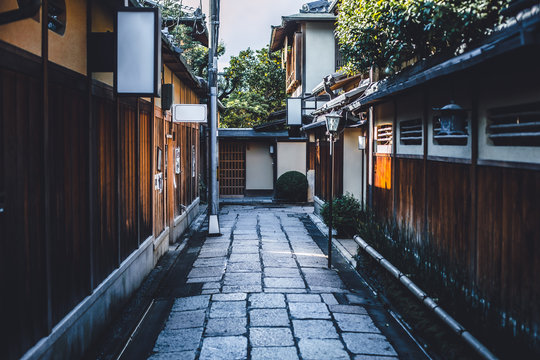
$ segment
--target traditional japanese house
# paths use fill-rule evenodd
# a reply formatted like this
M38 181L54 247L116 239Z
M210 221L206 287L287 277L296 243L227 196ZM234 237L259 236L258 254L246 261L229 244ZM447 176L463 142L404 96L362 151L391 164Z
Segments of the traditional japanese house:
M111 70L99 68L94 59L114 59L114 47L94 47L96 35L115 32L115 11L124 5L123 1L87 0L5 0L0 3L0 281L2 288L0 358L79 358L137 288L159 259L197 212L199 195L199 124L172 124L169 111L162 110L160 98L117 97ZM173 46L163 36L162 51L161 83L174 84L173 102L198 104L205 93L204 84L191 74L185 62Z

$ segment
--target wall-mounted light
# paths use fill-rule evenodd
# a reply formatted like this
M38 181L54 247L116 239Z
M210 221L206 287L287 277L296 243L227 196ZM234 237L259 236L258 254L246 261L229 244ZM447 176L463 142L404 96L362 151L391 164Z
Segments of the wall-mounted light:
M269 152L270 154L274 154L275 151L274 146L275 145L270 145L269 148Z

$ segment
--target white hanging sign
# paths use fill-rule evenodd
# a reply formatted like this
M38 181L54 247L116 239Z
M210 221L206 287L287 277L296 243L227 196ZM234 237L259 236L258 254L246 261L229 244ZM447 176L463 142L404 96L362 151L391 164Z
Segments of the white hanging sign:
M198 123L207 122L207 104L173 104L172 107L173 118L173 122L177 123L188 122Z

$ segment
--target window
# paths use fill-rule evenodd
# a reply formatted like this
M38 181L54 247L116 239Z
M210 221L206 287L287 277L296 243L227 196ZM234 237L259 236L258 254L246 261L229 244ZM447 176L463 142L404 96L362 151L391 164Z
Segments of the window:
M488 137L495 146L540 146L540 103L532 103L530 104L524 104L513 106L492 109L488 111L488 118L487 129Z
M66 24L66 11L65 0L49 0L48 5L48 29L62 36L65 32Z
M400 121L400 143L403 145L421 145L422 143L423 132L422 119L414 119L412 120L408 120Z
M392 124L381 124L376 127L375 136L375 153L392 153Z
M458 133L450 133L442 132L441 125L438 115L433 118L433 140L434 144L441 145L455 145L462 146L467 145L469 136L468 129L468 121L465 121L463 130Z

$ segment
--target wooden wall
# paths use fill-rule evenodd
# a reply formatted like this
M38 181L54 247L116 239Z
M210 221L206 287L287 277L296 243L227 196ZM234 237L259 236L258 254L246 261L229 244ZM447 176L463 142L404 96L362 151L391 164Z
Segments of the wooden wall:
M371 205L379 218L398 223L403 230L411 231L422 245L435 251L448 268L465 274L469 293L474 295L478 303L499 313L501 323L512 331L533 336L540 323L540 308L531 304L540 304L540 220L540 169L537 164L529 164L505 161L487 163L478 161L478 133L473 120L471 139L473 151L472 158L461 158L430 156L428 152L428 144L424 144L424 155L399 153L387 154L373 154L373 196ZM422 104L418 112L422 113ZM514 150L508 146L507 151Z
M4 295L0 297L1 322L0 359L18 359L40 339L48 335L56 324L87 296L150 236L158 236L164 229L164 209L165 195L155 191L153 185L156 163L156 145L165 151L167 127L161 114L149 102L134 98L116 98L109 86L88 79L82 75L49 63L48 68L49 79L47 88L43 88L41 58L0 43L0 209L0 283ZM176 125L178 134L177 145L182 148L186 178L177 182L176 197L169 197L177 205L190 205L198 195L198 167L192 177L192 145L196 148L195 167L198 163L199 132L198 125ZM47 94L48 126L43 111L43 94Z
M331 164L329 150L329 144L328 137L326 134L326 128L319 128L314 130L315 138L314 160L315 176L315 195L320 199L324 201L328 201L331 190L331 184L327 175L331 170ZM334 198L343 194L343 138L341 137L335 142L334 149L334 171L333 175L334 187Z

